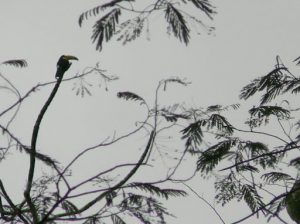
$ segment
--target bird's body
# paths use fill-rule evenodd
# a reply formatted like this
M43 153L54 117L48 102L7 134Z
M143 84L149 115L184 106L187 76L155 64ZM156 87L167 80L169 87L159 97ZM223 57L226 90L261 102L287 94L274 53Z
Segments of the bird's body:
M59 59L57 63L57 71L55 76L57 80L58 79L63 76L64 73L68 70L72 63L68 61L71 60L77 60L79 59L74 56L68 55L62 55Z

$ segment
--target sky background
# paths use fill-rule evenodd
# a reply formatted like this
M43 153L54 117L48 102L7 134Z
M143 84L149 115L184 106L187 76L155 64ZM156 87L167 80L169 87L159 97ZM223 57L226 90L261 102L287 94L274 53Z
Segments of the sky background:
M172 36L165 35L164 14L156 16L150 24L150 42L145 34L135 41L124 46L115 40L105 43L102 52L97 52L90 39L94 18L84 22L82 29L78 25L78 18L81 13L99 4L104 1L56 0L1 0L0 5L0 24L1 30L0 53L0 61L18 58L25 58L30 66L21 70L9 67L0 67L0 71L9 78L23 94L36 84L54 80L57 59L63 54L75 55L80 60L74 63L66 75L80 73L85 67L95 65L98 61L101 68L107 70L107 74L119 76L119 80L108 84L108 92L102 83L93 83L92 97L77 97L72 89L72 83L63 84L58 93L43 122L38 142L41 151L63 161L68 161L83 148L97 143L116 131L121 134L134 127L134 122L145 118L145 110L139 106L118 100L115 94L120 91L132 91L143 97L149 104L153 103L155 89L159 81L171 77L182 77L193 83L187 87L171 87L161 98L167 102L177 102L192 106L206 106L214 104L228 104L237 103L240 89L254 78L265 74L273 68L277 54L288 65L292 65L292 61L300 55L300 45L299 18L300 4L299 0L212 0L218 13L209 24L216 28L214 35L207 35L204 30L199 29L200 35L193 34L189 45L185 46ZM218 219L206 205L191 194L191 198L171 200L170 209L178 218L169 223L220 223ZM52 88L47 87L40 90L24 103L19 116L11 128L22 141L29 144L32 128L37 114ZM28 158L25 154L11 153L10 157L0 164L0 176L8 186L12 186L9 191L14 193L16 198L21 195L24 184L27 168ZM224 208L217 206L218 210L226 222L234 221L249 213L248 208L233 204ZM213 204L212 187L198 178L191 183L195 190ZM2 101L0 105L4 107L14 102L15 98L4 91L0 93ZM78 170L83 176L95 167L86 166L84 170ZM131 154L126 151L116 157L112 154L105 155L115 159ZM247 223L266 223L263 219L250 219ZM16 173L7 176L7 167L14 167ZM97 162L97 158L89 157L82 163ZM146 138L136 138L137 145L142 145ZM280 223L274 220L270 223ZM103 85L98 89L97 84ZM297 73L298 68L293 67ZM240 117L236 117L238 123Z

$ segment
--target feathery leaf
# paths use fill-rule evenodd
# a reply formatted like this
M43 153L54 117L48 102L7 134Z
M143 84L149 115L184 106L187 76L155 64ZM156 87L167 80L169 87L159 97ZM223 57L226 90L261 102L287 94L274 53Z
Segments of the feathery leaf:
M212 14L215 14L216 12L214 10L215 7L211 5L211 3L207 0L188 0L190 1L199 9L203 11L211 20L212 18Z
M279 118L280 119L286 119L290 118L290 111L281 107L277 106L260 106L258 107L253 107L253 108L249 110L250 115L253 116L257 117L262 119L263 118L267 119L269 116L273 115Z
M93 34L91 38L94 44L95 41L96 43L96 50L102 51L102 45L104 40L109 41L113 35L115 31L116 27L116 23L117 25L119 21L119 16L121 15L121 11L119 8L115 8L105 15L94 24L93 29Z
M156 223L166 224L164 217L166 215L171 215L171 214L167 212L166 208L163 207L160 202L159 202L154 198L130 193L128 197L124 199L120 205L122 210L126 210L127 211L140 221L139 223L147 224Z
M243 146L243 148L248 150L250 155L251 155L251 158L253 158L263 154L269 151L268 147L264 143L258 142L247 141Z
M141 34L143 30L144 26L145 18L139 16L133 19L130 19L120 24L119 29L116 33L121 35L117 38L117 41L122 41L123 46L124 45L138 38Z
M227 121L225 117L224 117L219 114L212 114L208 120L207 122L207 126L209 129L213 128L217 128L218 130L226 133L227 134L231 135L233 132L233 128L231 124Z
M215 189L217 193L215 197L217 203L221 203L222 207L223 206L235 198L239 198L242 197L242 194L239 188L239 184L235 179L235 177L233 173L232 173L227 176L215 182Z
M295 179L293 178L289 175L285 173L279 172L268 172L270 173L266 173L261 176L262 179L268 183L273 184L279 181L286 181Z
M161 197L163 197L167 199L171 196L173 197L186 196L187 196L187 194L186 192L182 190L172 189L162 189L158 187L153 185L154 184L144 183L132 183L128 185L130 186L130 187L139 189L150 193L151 194L155 194Z
M179 38L179 40L185 42L183 43L188 44L190 36L189 35L190 30L189 29L183 16L171 3L167 3L167 6L165 12L165 17L170 26L173 33L175 37Z
M125 98L123 99L128 100L139 101L140 103L140 105L145 104L146 104L145 100L141 97L134 93L127 91L125 92L118 92L117 95L119 98Z
M162 116L167 120L165 121L172 122L176 122L179 118L182 119L188 119L189 117L189 116L182 114L166 113L162 113Z
M229 150L236 145L236 141L234 140L225 140L223 141L218 143L212 146L202 153L198 159L197 164L197 170L207 173L213 170L218 164L221 160L225 158L225 156L230 155Z
M241 189L243 196L244 201L246 202L248 206L251 210L252 212L256 211L259 207L263 206L263 202L261 201L261 197L256 190L256 188L251 185L247 184L246 184L242 186Z
M261 104L265 104L265 103L269 102L284 91L284 88L287 83L288 76L283 72L288 70L287 69L287 68L283 66L279 67L277 67L265 76L255 79L249 84L244 87L241 91L240 96L241 99L245 99L245 100L252 96L257 92L265 90L267 92L262 96L261 103Z
M109 2L95 7L82 13L79 17L78 21L80 28L82 25L83 21L88 19L89 17L98 15L100 12L106 9L114 6L124 1L130 2L128 1L135 1L133 0L113 0Z
M243 172L247 171L252 172L259 172L259 169L256 167L248 164L244 164L242 165L236 166L237 173L238 172Z
M192 145L200 145L202 141L203 134L201 126L206 123L204 120L200 120L191 124L187 127L182 130L181 131L183 135L182 134L182 139L186 139L186 147L188 147Z
M1 64L8 65L21 68L27 67L27 65L28 65L26 60L22 59L16 59L14 60L8 60L1 63Z

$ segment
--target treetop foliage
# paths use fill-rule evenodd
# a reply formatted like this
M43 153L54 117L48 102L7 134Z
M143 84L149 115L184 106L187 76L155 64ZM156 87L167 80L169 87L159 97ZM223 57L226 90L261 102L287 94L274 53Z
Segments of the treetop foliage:
M145 25L147 28L146 32L149 32L149 24L151 20L151 16L159 13L163 13L167 24L167 31L171 33L183 43L188 44L190 39L191 24L198 24L209 33L213 31L213 27L209 27L200 19L198 15L195 16L189 13L189 8L195 8L204 14L207 18L212 19L214 14L216 13L215 8L210 2L209 0L182 0L175 2L167 0L153 0L149 2L141 4L134 0L114 0L97 6L82 13L79 17L78 23L81 28L83 22L91 17L101 17L95 23L93 27L93 33L91 37L93 43L96 43L96 50L102 51L104 41L110 41L113 36L118 35L117 40L125 44L138 38L144 30ZM128 14L124 15L124 20L119 20L124 12L129 12L134 16L128 19Z
M217 178L215 184L217 202L224 205L233 200L244 201L251 210L251 214L234 223L239 223L256 214L261 213L270 220L274 218L278 219L283 223L288 223L280 217L280 213L286 206L286 198L299 176L292 176L293 170L299 173L299 157L295 157L299 148L299 118L299 109L296 102L288 103L288 94L283 103L276 101L278 96L289 93L298 95L300 82L300 78L291 73L278 56L274 70L263 76L252 81L241 90L240 98L246 100L258 93L262 93L261 99L257 106L253 106L249 111L249 118L245 120L246 129L239 128L232 124L222 115L221 106L217 105L193 114L193 120L182 131L182 138L186 140L186 146L191 154L197 157L197 171L204 175L211 175ZM264 136L277 141L252 141L254 136ZM265 131L269 124L276 125L277 130Z
M187 197L187 192L181 189L161 187L165 183L185 183L199 173L203 177L215 177L216 202L224 206L232 201L244 202L249 208L250 214L233 223L239 223L255 215L264 215L268 220L277 219L283 223L287 223L281 216L281 211L286 208L292 219L299 222L299 177L300 157L298 156L300 137L299 129L300 125L299 113L300 109L297 102L289 103L288 94L297 95L300 91L300 77L294 75L284 64L278 55L274 68L267 74L257 78L241 89L240 99L245 100L260 94L260 101L250 109L244 123L244 128L237 127L228 117L228 112L240 109L240 103L227 106L213 104L205 108L189 108L181 104L167 105L160 105L160 91L166 91L169 84L177 84L186 86L190 83L180 78L171 78L160 81L155 92L155 102L151 105L142 97L130 91L118 92L117 97L135 102L146 107L145 120L135 122L136 128L121 136L114 135L95 145L85 148L68 163L62 164L50 157L36 150L40 124L60 85L63 77L56 81L38 84L22 95L9 79L0 73L0 77L5 83L0 89L12 91L18 100L0 113L0 117L10 111L16 110L12 116L0 124L6 146L0 149L0 161L5 160L11 147L26 152L30 158L27 182L22 200L13 200L0 179L0 211L1 219L8 223L53 223L71 221L81 221L86 224L102 223L125 224L133 220L145 224L166 224L166 216L173 216L163 205L161 201L174 197ZM195 9L209 19L213 19L215 8L208 0L154 0L145 4L134 0L113 0L83 12L79 18L79 26L92 17L97 17L91 38L97 50L101 51L104 43L115 38L125 44L141 36L143 31L149 32L149 23L153 15L161 13L167 25L167 32L172 34L181 42L188 44L191 38L192 24L197 23L209 32L213 29L208 28L199 17L190 14L190 8ZM116 164L105 170L101 170L75 183L70 182L73 165L86 154L97 149L115 144L141 131L145 131L147 138L135 163ZM21 138L10 131L10 125L18 115L20 106L37 88L54 85L52 92L39 113L32 133L31 146L22 143ZM172 159L175 164L168 168L161 179L154 181L132 181L132 177L143 167L153 168L151 157L157 151L163 163L167 157L160 150L160 137L169 130L176 131L175 136L166 136L174 142L176 133L182 144L178 149L180 156ZM80 81L73 88L77 95L93 95L89 89L92 85L85 81L86 76L93 73L99 75L105 82L117 79L105 74L98 65L63 81ZM183 166L187 155L196 158L195 172L185 179L177 179L175 175L179 167ZM51 173L34 178L36 158L42 161L51 169ZM26 59L6 60L0 64L22 68L27 66ZM300 65L300 56L294 60L296 66ZM285 101L279 101L278 96L286 96ZM113 176L122 169L122 175ZM129 19L127 12L134 16Z

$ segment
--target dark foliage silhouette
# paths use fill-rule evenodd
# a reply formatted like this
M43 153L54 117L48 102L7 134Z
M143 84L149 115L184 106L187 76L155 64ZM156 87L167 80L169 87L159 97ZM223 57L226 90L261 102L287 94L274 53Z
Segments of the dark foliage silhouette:
M116 95L122 99L134 101L147 108L147 115L145 120L134 130L118 137L114 136L111 140L84 149L67 164L63 164L37 151L36 146L41 123L60 86L64 82L74 81L84 79L89 75L98 75L106 81L112 81L117 77L106 75L98 66L88 68L81 74L77 74L70 78L64 78L64 74L68 71L71 65L70 60L79 60L75 57L62 55L57 62L56 81L38 84L27 92L23 97L20 93L17 102L2 112L3 114L19 106L38 88L53 85L53 89L41 110L34 125L30 147L25 145L4 126L0 126L4 134L10 138L9 142L16 143L19 149L27 152L30 158L28 175L24 192L24 199L19 202L14 202L0 179L0 214L5 223L55 223L63 221L83 221L83 223L126 223L130 220L134 219L140 222L152 224L157 223L166 223L165 216L172 216L163 205L159 198L166 200L172 197L182 197L188 195L184 190L172 188L164 188L159 185L171 181L174 172L166 177L155 182L131 182L132 177L144 166L150 166L148 159L155 148L156 136L163 130L171 128L168 123L172 122L175 126L178 119L187 117L172 112L158 106L159 91L165 90L167 83L175 83L186 85L185 81L173 78L160 81L156 91L156 102L152 109L143 98L132 92L120 92ZM148 140L137 162L113 165L110 169L99 170L98 174L87 177L76 184L69 182L71 167L85 154L103 147L112 145L146 129L149 131ZM36 159L40 159L55 172L54 173L40 176L36 176ZM9 60L2 64L21 68L27 66L26 60ZM106 178L110 174L121 169L129 170L117 180ZM157 120L168 116L174 116L174 120L169 117L164 125ZM14 85L2 75L2 77L14 91ZM96 212L92 211L100 203L103 207ZM5 159L6 155L4 151L0 159ZM77 193L80 189L86 189L81 193ZM14 123L14 118L9 121ZM8 147L6 152L12 148ZM181 162L177 160L178 166ZM81 203L77 204L79 198ZM97 186L95 191L95 182Z
M101 17L95 23L93 27L93 33L91 37L92 41L96 44L96 50L102 51L104 41L108 41L117 35L117 40L125 44L139 37L143 31L145 26L149 27L149 23L151 22L151 17L160 13L164 13L167 24L167 32L172 34L182 42L186 44L189 42L191 29L189 27L196 24L205 30L209 34L213 31L213 27L209 27L200 19L199 15L194 15L190 14L189 9L195 8L205 15L210 19L213 19L213 15L216 13L215 8L210 2L209 0L183 0L175 2L164 0L152 0L141 5L136 0L113 0L97 6L84 12L80 15L78 20L79 26L82 26L84 21L93 17ZM128 19L128 11L132 17ZM124 20L120 20L121 16ZM146 32L149 32L148 27Z
M224 177L215 179L216 201L224 205L234 200L244 201L252 212L247 216L233 223L239 223L259 213L270 220L275 218L284 223L289 223L281 218L280 213L287 205L287 210L292 219L298 223L299 219L298 211L299 205L298 188L299 174L296 176L291 173L299 169L299 158L296 153L299 149L299 124L298 113L299 109L296 101L289 102L288 99L299 92L299 78L292 74L277 56L275 69L265 75L252 81L241 90L240 98L246 100L260 93L261 97L257 106L253 106L249 111L249 118L245 120L246 129L238 128L227 120L223 114L227 113L219 106L210 107L205 109L191 108L185 112L193 114L193 119L182 131L182 137L186 142L186 146L191 154L197 157L197 171L206 176L213 176L221 172ZM266 131L271 124L273 128ZM209 138L210 146L206 145ZM280 99L280 95L285 97ZM235 105L234 109L239 109ZM261 139L260 141L252 139Z

